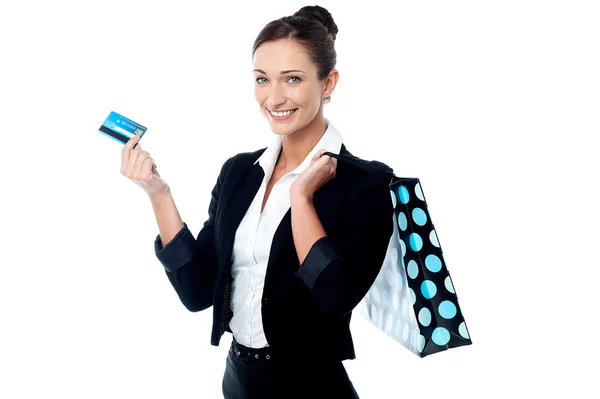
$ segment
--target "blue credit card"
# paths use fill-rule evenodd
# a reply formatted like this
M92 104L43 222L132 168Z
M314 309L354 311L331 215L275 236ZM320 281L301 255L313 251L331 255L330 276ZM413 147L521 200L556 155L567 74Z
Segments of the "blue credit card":
M139 135L141 139L147 129L147 128L113 111L109 115L99 129L99 132L125 145L129 139L135 135Z

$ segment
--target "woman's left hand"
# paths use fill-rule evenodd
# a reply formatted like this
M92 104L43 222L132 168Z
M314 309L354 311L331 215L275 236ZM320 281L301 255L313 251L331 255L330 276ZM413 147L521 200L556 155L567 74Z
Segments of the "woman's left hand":
M327 155L321 156L321 154L329 150L322 149L312 158L310 166L298 176L292 184L290 190L291 196L300 195L312 201L315 193L323 186L334 178L336 174L337 163L337 159Z

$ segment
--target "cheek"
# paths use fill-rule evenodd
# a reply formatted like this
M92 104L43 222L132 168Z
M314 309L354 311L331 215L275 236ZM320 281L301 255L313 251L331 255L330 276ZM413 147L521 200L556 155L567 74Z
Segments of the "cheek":
M306 86L297 90L294 97L295 102L304 106L308 108L315 107L315 103L317 104L316 106L317 108L320 101L320 94L319 90L312 87Z
M261 104L265 101L267 96L266 91L262 88L255 86L254 90L254 94L256 101L260 104Z

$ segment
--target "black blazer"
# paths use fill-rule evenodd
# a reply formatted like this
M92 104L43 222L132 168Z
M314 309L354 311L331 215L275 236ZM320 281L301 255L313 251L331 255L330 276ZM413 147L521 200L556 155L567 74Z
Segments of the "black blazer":
M262 312L264 332L272 350L283 355L290 352L317 358L328 357L341 360L356 358L350 330L351 312L368 291L381 269L393 229L393 206L388 182L371 173L339 158L335 177L315 193L313 201L317 213L327 235L314 243L301 266L295 249L291 227L291 208L284 216L273 238L266 274L262 303ZM201 311L213 305L213 321L211 344L217 347L224 332L231 332L229 325L232 315L230 307L231 255L235 232L265 177L261 165L254 163L266 148L257 151L240 153L228 159L223 165L213 190L208 212L209 216L195 239L186 224L163 249L159 233L154 242L155 252L183 305L191 312ZM351 155L342 144L340 155ZM376 161L370 161L391 171L387 165Z

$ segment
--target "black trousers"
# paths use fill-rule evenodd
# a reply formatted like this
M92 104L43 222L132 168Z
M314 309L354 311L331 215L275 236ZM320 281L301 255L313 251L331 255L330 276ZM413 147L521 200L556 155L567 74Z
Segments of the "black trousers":
M237 356L235 350L230 350L226 360L226 365L222 383L222 388L224 399L309 399L360 399L353 386L343 365L341 360L332 360L324 361L318 358L311 362L294 362L293 359L268 361L255 361L251 359Z

